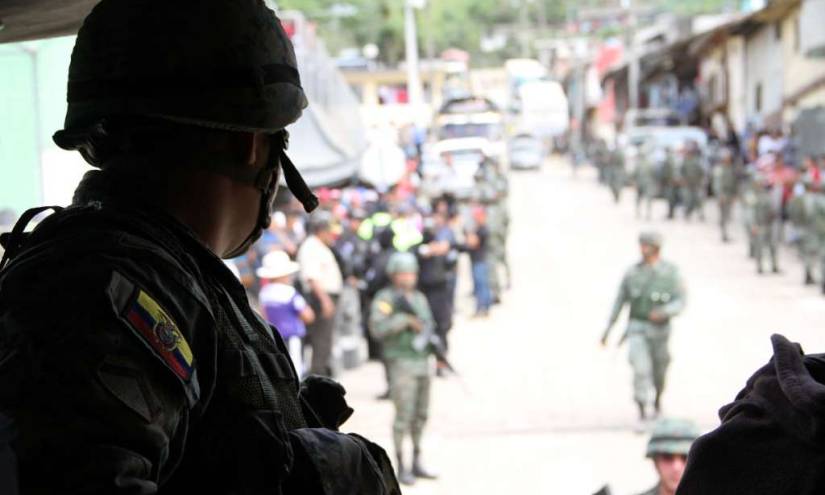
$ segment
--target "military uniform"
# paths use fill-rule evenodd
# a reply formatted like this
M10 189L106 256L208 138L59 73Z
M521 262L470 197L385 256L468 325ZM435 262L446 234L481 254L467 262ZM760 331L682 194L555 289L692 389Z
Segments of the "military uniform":
M637 193L636 200L636 215L638 218L641 214L642 203L645 204L647 220L651 218L652 203L657 193L656 175L654 165L648 150L644 150L640 152L636 168L634 172L634 179Z
M669 320L679 314L684 307L686 295L681 277L676 266L666 261L658 260L653 266L641 262L630 268L623 277L609 320L608 329L613 326L625 304L630 304L630 313L626 334L629 350L629 360L633 370L633 390L634 400L643 408L652 403L657 410L665 384L666 373L670 360L668 342L671 329ZM657 323L650 320L650 313L655 310L665 315L665 322Z
M743 216L742 217L742 224L748 240L748 257L755 258L757 240L755 220L755 208L759 185L752 172L747 179L743 192L741 203Z
M414 456L414 471L418 462L423 431L428 416L430 395L431 377L433 373L433 365L429 346L416 345L416 338L421 334L414 331L412 320L417 319L423 328L433 328L434 323L432 314L425 295L417 290L407 291L394 287L387 287L377 293L372 303L370 319L370 329L373 335L383 342L384 357L390 370L390 392L395 408L395 417L393 423L393 439L398 460L400 476L403 482L405 474L402 450L404 437L408 434L412 437ZM394 273L399 269L394 266L396 260L391 260L389 270ZM408 253L397 253L403 255Z
M308 490L310 485L290 485L305 473L315 473L316 479L340 479L343 485L380 482L381 476L360 453L354 471L332 472L362 440L326 430L307 429L323 424L300 398L297 378L282 340L249 306L244 289L226 266L181 223L140 203L124 186L108 183L99 172L91 172L78 189L75 205L44 220L0 277L0 408L16 420L17 438L14 446L24 493L133 493L137 485L145 493L264 493L282 486ZM320 445L338 444L343 451L319 458Z
M736 199L738 190L738 185L736 173L733 163L727 163L721 162L714 167L712 178L712 185L714 193L716 197L719 210L719 225L723 242L728 242L730 238L728 230L732 214L733 205Z
M606 176L607 182L613 196L615 202L619 203L622 189L625 183L625 164L624 157L619 149L609 152L608 159L608 163L606 169Z
M769 255L773 272L778 272L778 247L781 225L781 221L779 203L775 197L774 191L768 186L756 189L752 212L753 218L752 227L754 235L754 256L756 261L758 273L763 273L763 263L766 249Z
M811 190L809 186L807 190L802 194L794 197L788 204L788 215L799 235L799 252L804 266L804 284L809 285L814 283L813 273L821 257L821 249L820 240L815 228L817 193Z
M682 168L685 182L685 218L690 219L694 211L698 212L699 218L704 220L704 208L703 208L705 193L705 179L706 173L700 156L694 152L687 156L684 161Z
M668 150L667 155L662 170L662 180L665 198L668 204L668 212L667 219L674 219L676 206L683 201L683 180L681 164L677 162L672 153Z

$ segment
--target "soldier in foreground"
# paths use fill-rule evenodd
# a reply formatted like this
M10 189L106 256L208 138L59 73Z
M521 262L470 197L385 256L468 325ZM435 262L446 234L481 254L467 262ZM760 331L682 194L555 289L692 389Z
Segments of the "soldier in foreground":
M415 256L410 253L401 252L393 254L386 269L392 280L392 285L378 292L372 304L370 322L370 329L375 337L382 340L385 359L389 367L390 391L396 412L393 424L393 438L397 462L398 479L403 484L413 484L416 478L434 479L421 465L421 439L428 414L432 368L430 360L431 348L428 340L434 336L434 322L426 297L416 289L418 266ZM412 466L409 470L403 452L403 440L408 433L411 437L413 446Z
M804 354L800 346L791 342L781 335L772 335L773 358L750 378L732 403L720 408L721 425L709 433L697 439L692 448L685 472L677 491L677 495L812 495L825 493L825 453L822 448L825 438L825 354Z
M358 435L345 435L336 430L351 414L341 386L328 379L311 378L300 386L281 337L251 309L243 287L221 260L242 255L267 227L280 173L308 211L318 203L286 155L286 126L298 119L307 103L300 82L292 46L274 13L257 0L178 2L156 0L102 0L90 14L78 34L69 71L68 106L64 129L54 136L59 147L77 151L98 170L88 172L76 190L73 204L42 221L31 234L23 234L26 223L43 208L27 211L4 242L6 250L0 273L0 453L17 474L22 494L61 493L151 494L160 493L262 494L400 493L384 450Z
M655 423L646 451L646 457L651 459L658 476L659 480L655 486L639 495L674 495L684 472L691 445L699 435L699 430L693 422L685 420L672 418L662 418Z
M627 339L629 350L629 358L633 371L633 381L634 399L639 409L640 429L644 428L651 407L657 415L661 409L661 398L665 385L666 373L670 360L668 344L671 329L670 321L684 309L686 295L682 280L676 266L660 258L662 239L658 233L648 232L640 235L639 239L642 260L630 268L623 277L607 326L601 339L601 344L605 346L611 329L618 318L625 304L629 304L630 310L628 326L620 343Z

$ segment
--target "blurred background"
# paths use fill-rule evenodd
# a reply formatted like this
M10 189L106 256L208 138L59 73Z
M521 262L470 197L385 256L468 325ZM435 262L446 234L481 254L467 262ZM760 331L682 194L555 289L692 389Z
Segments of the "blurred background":
M392 252L415 253L420 265L418 288L427 296L454 372L437 367L424 442L428 463L440 476L403 489L411 494L508 493L634 494L657 485L661 469L644 456L654 423L639 426L631 391L631 369L618 327L606 347L598 345L624 272L639 259L637 236L651 229L663 234L662 256L678 266L686 287L688 304L672 325L670 364L661 415L689 419L705 432L719 424L716 413L772 355L768 335L781 332L810 352L822 351L825 276L825 0L589 0L287 0L272 3L295 46L301 78L311 105L290 129L290 156L321 200L322 211L308 218L284 187L279 193L274 224L246 256L226 262L247 288L252 305L273 319L273 272L296 274L285 281L309 298L306 276L323 256L305 242L321 240L335 257L340 281L327 286L334 299L330 337L319 337L311 323L290 349L298 370L330 374L344 384L355 413L346 426L390 446L394 411L381 358L381 344L369 332L370 305L378 292L392 283L385 267ZM41 204L67 205L87 166L79 155L59 150L50 139L65 115L67 72L76 29L94 0L0 1L0 229L9 230L23 210Z

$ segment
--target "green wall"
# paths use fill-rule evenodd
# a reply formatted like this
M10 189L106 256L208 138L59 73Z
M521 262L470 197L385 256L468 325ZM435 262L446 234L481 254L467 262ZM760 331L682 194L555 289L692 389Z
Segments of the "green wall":
M61 127L66 108L65 97L67 73L74 37L65 37L34 42L0 45L0 209L11 208L19 215L26 209L40 204L42 200L41 156L43 151L55 147L50 136Z

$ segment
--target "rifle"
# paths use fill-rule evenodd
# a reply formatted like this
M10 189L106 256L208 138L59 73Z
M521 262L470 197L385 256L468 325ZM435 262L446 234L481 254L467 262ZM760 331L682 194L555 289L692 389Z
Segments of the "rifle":
M448 370L454 374L459 375L453 367L446 356L446 350L443 341L435 332L434 325L419 318L423 326L422 330L415 336L412 344L414 349L419 352L428 350L436 357L437 361L443 363ZM417 314L406 297L400 296L395 300L393 305L395 309L401 312L418 318Z

